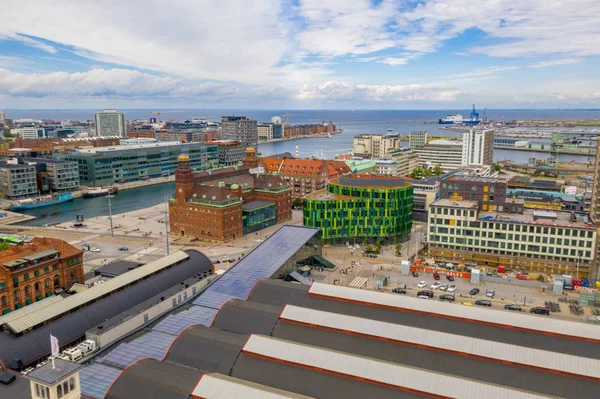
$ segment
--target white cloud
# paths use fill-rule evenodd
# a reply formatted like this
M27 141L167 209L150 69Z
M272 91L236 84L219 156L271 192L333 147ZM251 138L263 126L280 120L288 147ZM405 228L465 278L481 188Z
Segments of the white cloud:
M530 65L530 67L535 68L539 68L555 66L566 65L577 64L582 62L582 59L578 58L569 58L567 59L560 59L538 62Z
M14 32L10 32L10 31L2 33L2 31L0 30L0 40L15 40L20 42L28 46L32 47L37 48L46 52L51 53L56 53L57 49L53 46L43 42L39 40L33 39ZM1 30L2 28L0 25Z
M384 58L380 61L381 63L394 66L399 65L404 65L408 62L407 58L387 57L385 58Z

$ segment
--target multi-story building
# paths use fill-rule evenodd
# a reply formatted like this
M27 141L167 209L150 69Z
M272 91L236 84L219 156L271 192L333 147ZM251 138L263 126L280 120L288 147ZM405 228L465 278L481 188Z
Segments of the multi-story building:
M286 183L291 187L293 199L301 199L306 195L325 188L328 180L341 175L350 173L351 171L343 162L335 161L313 160L307 160L291 158L262 158L261 162L267 173L281 175Z
M487 129L473 128L463 134L462 145L462 166L482 166L491 165L493 162L494 130Z
M479 177L457 174L453 174L441 180L440 199L453 199L470 200L475 201L479 204L478 209L481 211L496 211L506 213L523 213L524 207L524 200L521 198L512 198L507 195L507 181L504 179Z
M316 227L321 230L323 240L327 242L338 243L353 241L358 238L370 242L380 242L387 243L404 241L410 238L412 222L413 187L403 179L392 177L384 177L370 178L353 176L349 178L337 178L330 181L325 190L320 190L304 197L303 220L305 226Z
M363 134L353 138L353 149L352 151L354 155L366 155L364 154L372 155L373 158L384 158L389 151L393 149L399 148L399 135L395 134L389 134L385 135L379 134Z
M442 139L429 141L426 145L416 150L420 163L431 167L438 165L446 172L459 169L463 166L463 147L461 142Z
M1 109L0 112L0 127L4 127L6 125L5 118L5 114Z
M175 173L177 166L177 159L179 155L184 154L188 155L191 168L198 171L212 169L218 167L218 145L198 143L158 142L145 144L125 145L110 147L94 147L78 149L70 153L55 153L53 158L57 159L77 162L79 166L80 184L87 186L106 186L115 184L171 175Z
M596 224L600 224L600 140L598 140L597 147L595 162L595 168L593 178L593 182L591 195L590 216L592 222Z
M38 127L22 127L20 128L15 128L11 129L11 134L16 135L24 140L34 140L48 138L56 137L56 132L51 132L55 134L49 134L44 128Z
M0 195L5 198L24 198L30 196L36 195L38 191L36 179L36 168L32 165L27 165L17 164L16 160L10 160L9 163L0 163Z
M38 188L39 191L44 192L50 191L55 192L71 192L79 190L79 168L77 162L42 158L22 158L23 164L34 165L36 169Z
M273 137L273 124L259 124L261 125L257 125L258 135L259 140L271 140Z
M84 283L83 262L83 255L82 251L59 239L35 237L30 241L21 245L12 245L7 249L0 252L0 311L2 315L6 314L55 294L57 289L64 289L75 283Z
M117 112L115 109L107 109L102 112L95 113L95 126L96 136L112 136L127 137L126 122L124 113Z
M230 167L203 172L194 173L191 168L189 157L181 154L176 174L176 192L169 202L170 229L173 234L188 236L211 241L229 241L269 226L290 220L292 215L291 188L278 176L258 174L252 174L248 165ZM254 148L248 148L249 158L255 159Z
M399 176L398 171L398 165L396 161L389 159L375 159L375 174L385 176Z
M409 135L409 147L411 150L415 150L420 148L426 145L427 143L427 131L411 131Z
M440 178L436 176L417 180L410 180L409 182L413 187L413 202L412 215L413 221L428 222L428 214L430 205L439 198Z
M410 149L402 148L392 149L386 154L385 158L393 160L397 164L396 176L407 176L411 174L413 170L417 167L419 163L419 159L418 155L414 150Z
M502 265L522 270L564 274L590 275L594 270L597 247L597 226L593 225L569 212L555 212L526 209L524 213L507 215L503 212L490 212L480 211L477 201L466 200L440 199L430 205L428 229L429 254L437 259L493 267Z
M284 137L284 128L283 124L279 123L274 123L270 126L272 126L272 138L275 139L279 139Z
M219 164L221 167L237 165L244 160L246 152L246 147L235 141L223 140L217 140L208 144L216 144L218 147L218 152Z
M258 129L256 120L252 120L244 116L222 116L222 120L220 126L220 130L218 134L219 139L236 141L247 147L251 146L255 148L258 144Z

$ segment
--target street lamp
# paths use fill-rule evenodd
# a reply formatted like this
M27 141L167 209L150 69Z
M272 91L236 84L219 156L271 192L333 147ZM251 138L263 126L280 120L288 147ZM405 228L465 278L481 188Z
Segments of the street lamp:
M110 225L110 232L111 238L114 238L113 227L112 211L112 207L111 198L115 197L109 193L106 197L108 198L109 215Z

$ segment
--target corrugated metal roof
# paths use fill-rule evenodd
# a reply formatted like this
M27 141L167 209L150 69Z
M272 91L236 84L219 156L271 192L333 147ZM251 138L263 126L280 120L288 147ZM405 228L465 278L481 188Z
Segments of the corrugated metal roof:
M433 330L417 328L334 313L308 309L291 305L287 305L279 318L294 321L368 335L374 337L380 337L468 354L526 365L565 372L595 378L600 378L600 360L585 358L564 354L474 338L438 332Z
M64 299L62 296L52 296L39 301L35 302L29 305L18 310L16 310L1 317L0 318L0 326L7 323L25 316L31 313L36 312L46 307L51 305Z
M228 399L233 398L256 399L279 399L283 398L294 399L307 399L311 397L282 390L220 374L205 374L200 380L198 384L192 393L192 396L207 399Z
M149 275L157 272L175 263L189 258L189 255L182 251L179 251L170 255L149 263L131 271L109 280L102 284L90 288L84 292L73 295L33 313L27 314L6 324L13 332L17 334L34 327L69 311L99 298L145 277Z
M548 398L548 396L523 391L451 376L373 359L315 347L253 334L244 347L244 352L280 360L370 381L446 397L466 399L478 399L482 398L493 399L518 398L523 399Z
M594 325L554 319L547 317L538 317L530 315L476 307L458 306L437 301L431 301L379 292L324 284L314 282L308 293L322 296L406 309L477 321L509 326L547 333L600 340L600 328Z

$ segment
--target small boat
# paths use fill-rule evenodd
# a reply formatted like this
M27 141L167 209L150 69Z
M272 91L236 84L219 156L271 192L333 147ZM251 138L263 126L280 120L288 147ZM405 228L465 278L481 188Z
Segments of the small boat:
M83 198L91 198L109 195L110 194L116 194L119 190L115 187L109 187L105 188L101 187L90 187L87 191L82 194Z
M40 196L36 198L31 198L19 200L12 205L9 209L12 211L18 211L32 209L52 205L59 204L65 202L72 201L73 197L72 193L67 193L63 194L59 194L49 195Z

